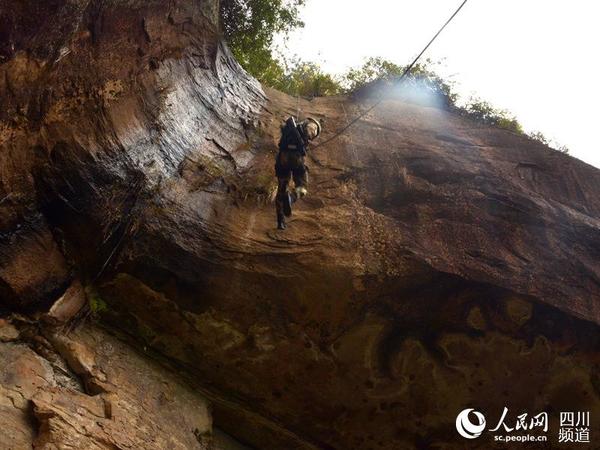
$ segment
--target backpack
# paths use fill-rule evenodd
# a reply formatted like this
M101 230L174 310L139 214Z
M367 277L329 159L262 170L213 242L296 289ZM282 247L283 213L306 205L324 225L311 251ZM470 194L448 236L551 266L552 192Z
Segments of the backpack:
M302 137L297 125L294 117L290 116L286 121L284 125L281 129L281 139L279 145L279 151L298 151L302 156L306 156L306 142Z

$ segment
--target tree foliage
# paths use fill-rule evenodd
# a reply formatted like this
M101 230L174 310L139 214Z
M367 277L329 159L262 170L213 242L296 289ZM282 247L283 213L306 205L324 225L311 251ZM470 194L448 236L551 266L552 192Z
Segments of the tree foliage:
M290 63L286 61L285 68L280 76L272 79L272 87L292 95L297 95L305 97L316 97L340 94L343 90L339 81L333 76L324 72L317 63L307 62L300 60L296 60Z
M454 90L453 83L444 79L436 73L435 66L441 64L428 59L423 63L417 63L410 71L405 79L404 83L417 82L431 92L443 99L445 107L458 111L461 115L466 116L480 123L500 127L521 134L523 133L523 128L516 118L507 111L495 108L489 102L476 98L472 98L463 106L457 106L458 95ZM407 66L401 66L382 58L368 58L361 67L350 69L343 78L346 88L351 92L369 83L382 79L393 82L405 72Z
M276 34L286 35L294 29L304 26L303 22L299 19L299 10L306 0L221 0L220 10L223 32L238 62L251 74L260 80L277 77L282 69L273 56L273 40Z
M528 134L529 138L554 149L560 152L568 154L570 150L567 146L563 145L557 143L551 139L547 138L543 133L539 131L535 131Z
M401 66L380 57L373 57L366 60L364 64L357 68L351 68L344 76L342 82L348 92L354 91L376 80L386 80L392 82L397 81L407 69L409 66ZM404 83L418 83L419 87L427 90L443 99L446 106L454 105L457 98L457 94L453 92L453 88L452 83L440 77L435 71L433 66L440 63L434 63L428 59L423 63L418 63L414 65L404 79Z
M404 71L404 67L379 57L373 57L366 60L362 66L349 69L347 73L344 76L344 81L347 91L354 91L370 83L379 79L387 79L394 78L401 75Z
M472 98L466 105L458 110L464 115L471 118L480 123L497 126L520 134L524 133L523 128L516 118L507 111L495 108L488 102L477 98L476 98Z
M223 32L237 60L251 74L265 84L292 95L298 95L306 97L317 97L352 92L377 80L385 80L393 82L404 73L406 66L399 65L380 57L369 58L359 67L353 68L340 77L333 76L323 71L318 64L297 59L290 62L283 55L274 55L273 42L275 35L287 36L290 31L305 26L299 18L300 9L306 0L221 0L220 7ZM472 99L464 106L457 106L458 95L454 92L452 83L440 77L433 68L436 63L427 60L413 67L404 82L415 82L440 98L444 99L444 106L478 122L504 128L517 133L523 133L522 127L515 117L505 110L497 109L487 102L480 99ZM547 140L541 133L530 135L532 139L548 144ZM562 146L561 151L569 151Z

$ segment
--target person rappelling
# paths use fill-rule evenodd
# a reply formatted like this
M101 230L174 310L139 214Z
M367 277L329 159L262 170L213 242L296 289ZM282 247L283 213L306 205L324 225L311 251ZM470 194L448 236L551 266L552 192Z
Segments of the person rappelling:
M277 227L282 230L286 228L285 217L291 216L293 203L307 194L307 187L308 181L307 170L304 161L308 144L320 134L322 125L316 120L310 117L296 125L294 117L289 117L281 129L281 138L279 144L279 151L276 158L275 170L278 181L278 186L276 198ZM395 81L395 85L399 85L411 71L421 57L446 27L466 4L468 0L463 0L460 5L422 50ZM320 143L317 147L327 144L340 136L383 102L386 96L382 95L374 104L362 112L325 141ZM288 186L291 176L293 176L295 186L292 192L288 193Z
M321 131L321 124L315 119L310 117L297 124L294 117L289 117L281 128L281 137L279 143L279 151L276 157L275 172L278 179L278 185L276 199L277 228L281 230L286 228L285 218L292 215L292 204L307 194L308 180L308 170L305 164L305 158L309 142L318 137ZM294 186L293 191L288 192L289 181L293 176Z

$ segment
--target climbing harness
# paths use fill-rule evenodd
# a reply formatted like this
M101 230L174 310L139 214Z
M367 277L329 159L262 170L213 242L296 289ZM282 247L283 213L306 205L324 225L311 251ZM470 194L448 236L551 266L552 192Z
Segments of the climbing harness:
M445 28L454 18L468 1L469 0L464 0L452 15L437 32L429 42L405 70L394 84L399 85L414 66L420 58ZM373 110L383 102L385 96L381 95L379 99L370 107L364 111L326 140L314 146L312 150L324 145L332 141L341 135L353 125Z

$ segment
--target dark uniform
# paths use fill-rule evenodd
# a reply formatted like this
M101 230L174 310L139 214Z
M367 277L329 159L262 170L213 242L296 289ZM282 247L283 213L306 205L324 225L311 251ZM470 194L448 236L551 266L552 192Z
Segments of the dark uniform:
M276 198L276 207L278 228L285 229L285 216L291 215L291 204L297 199L295 194L289 194L288 189L289 180L293 177L296 190L297 191L301 188L307 189L308 179L307 169L305 165L305 159L308 142L309 140L302 127L296 124L294 119L290 117L282 128L281 133L281 138L279 144L279 151L276 158L275 168L275 172L278 179L278 186Z

